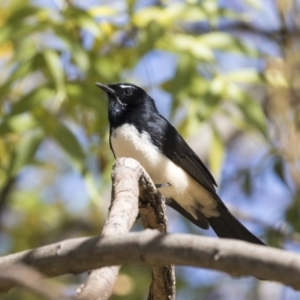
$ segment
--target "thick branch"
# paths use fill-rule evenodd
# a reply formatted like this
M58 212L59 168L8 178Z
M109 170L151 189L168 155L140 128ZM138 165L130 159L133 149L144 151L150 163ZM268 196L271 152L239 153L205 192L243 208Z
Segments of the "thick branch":
M94 268L117 265L130 264L136 264L154 266L161 266L167 264L186 265L222 271L235 276L254 276L258 278L280 282L300 290L300 255L282 250L250 244L245 242L227 239L220 239L184 234L163 234L151 230L147 230L140 233L131 233L120 235L117 239L113 236L73 239L0 258L0 268L9 268L14 263L25 263L34 267L47 276L55 276L70 273L81 273ZM0 291L5 291L12 287L11 283L0 281Z
M140 174L140 167L138 163L133 160L127 160L117 160L113 168L112 177L112 191L111 204L106 222L102 231L102 236L119 235L129 232L135 221L138 214L138 203L139 189L138 185ZM87 280L77 291L78 296L78 300L87 300L106 299L110 296L119 271L120 266L110 266L92 271Z
M113 187L112 188L112 201L107 220L102 232L102 236L119 235L129 232L138 215L138 200L140 197L140 213L145 228L153 228L165 233L167 232L167 221L165 217L165 210L164 199L157 190L151 179L138 162L129 158L116 159L113 169L112 176ZM78 300L94 300L99 299L103 300L108 298L112 292L115 281L119 271L119 266L112 266L95 270L90 274L86 283L78 289ZM148 300L154 299L158 300L171 299L175 299L175 280L174 267L167 265L167 266L152 267L152 283Z

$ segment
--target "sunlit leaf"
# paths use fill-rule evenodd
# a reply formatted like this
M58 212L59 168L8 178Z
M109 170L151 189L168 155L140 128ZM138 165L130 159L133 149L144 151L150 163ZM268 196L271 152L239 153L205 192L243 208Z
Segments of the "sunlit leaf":
M286 77L285 79L284 73L280 71L275 69L271 69L269 70L267 69L265 74L267 81L271 86L278 87L288 87L288 83Z
M158 43L158 47L165 50L178 53L189 53L199 60L209 61L210 62L214 60L214 55L212 49L204 43L202 43L200 38L186 35L182 34L173 34L168 36L163 40Z
M226 79L241 83L256 84L262 84L264 81L264 79L262 75L258 73L258 71L254 69L242 69L240 70L224 74L225 77L226 75Z
M148 7L136 13L132 20L134 25L135 25L142 28L146 27L148 24L154 22L164 27L169 25L171 20L170 20L169 16L165 15L165 11L160 8L156 7Z
M52 50L49 49L43 52L45 59L45 60L50 71L56 84L57 88L58 91L63 92L64 90L64 72L63 70L61 61L59 56L58 53Z
M258 51L251 47L247 46L243 43L237 38L224 32L213 32L205 34L199 37L198 38L200 44L201 42L204 46L218 50L224 51L228 51L232 53L240 53L244 55L246 54L255 57L259 56L258 55Z
M216 129L215 128L212 132L212 136L211 145L209 153L209 161L210 169L212 173L217 180L217 182L220 177L220 175L222 164L224 159L225 151L225 145Z
M98 16L113 16L117 14L117 11L112 7L110 6L106 6L102 5L100 6L95 6L89 9L89 13L93 16L95 17Z
M31 129L35 128L37 124L34 118L32 118L31 114L27 113L26 113L14 116L9 116L3 119L2 123L0 123L0 135L3 135L10 132L23 133Z
M260 9L262 6L262 2L259 0L243 0L248 4L252 6L252 7L256 9Z
M98 36L99 34L99 28L93 16L86 11L75 7L76 6L74 6L67 8L69 9L65 11L65 17L68 19L72 19L76 20L76 23L82 28L88 31L94 35L94 36Z

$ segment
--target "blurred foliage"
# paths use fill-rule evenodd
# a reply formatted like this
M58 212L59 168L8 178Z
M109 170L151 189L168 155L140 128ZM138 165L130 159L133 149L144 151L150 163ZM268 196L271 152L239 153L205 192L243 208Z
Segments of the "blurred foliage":
M273 157L273 171L285 186L292 187L291 203L284 218L292 230L299 231L300 191L299 169L300 111L296 93L299 88L299 52L284 18L288 16L296 17L290 8L277 4L285 36L280 40L272 40L282 51L280 57L268 57L253 43L249 43L242 34L236 34L221 28L231 24L243 24L242 30L251 24L243 13L220 5L216 0L191 1L101 1L96 5L89 1L48 1L46 6L43 1L1 1L0 8L0 173L1 253L7 253L27 249L74 236L99 234L105 213L103 199L113 160L108 143L107 103L94 85L95 81L106 82L134 81L146 88L150 86L134 75L137 67L149 55L159 52L170 55L174 61L172 67L160 62L163 68L175 68L175 74L156 84L173 97L170 113L171 120L178 120L177 127L185 137L195 134L204 123L212 127L212 137L208 162L212 171L216 175L220 173L228 142L219 131L218 118L222 116L231 121L238 132L249 133L265 143L269 157ZM126 267L120 284L132 285L129 296L115 294L114 299L141 299L146 297L149 276L139 269ZM233 60L237 57L260 62L263 68L242 68L222 71L220 56ZM254 173L250 170L241 170L239 181L245 193L251 196ZM36 299L32 295L16 289L0 299ZM272 245L281 245L284 238L266 230L267 238ZM243 1L245 10L256 11L259 1ZM187 280L178 276L178 287L187 285ZM198 288L198 293L206 295L211 288ZM87 199L80 204L78 197L85 194ZM67 197L60 190L68 184ZM260 102L255 91L260 91Z

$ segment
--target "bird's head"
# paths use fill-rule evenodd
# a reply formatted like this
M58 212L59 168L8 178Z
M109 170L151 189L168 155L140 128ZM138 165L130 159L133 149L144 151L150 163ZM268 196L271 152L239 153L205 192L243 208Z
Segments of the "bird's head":
M153 99L141 88L133 84L129 83L125 83L111 84L105 85L101 83L96 83L96 85L106 93L108 98L109 104L108 111L109 109L109 120L111 123L116 121L121 122L126 120L133 116L142 118L144 114L148 114L153 112L157 112Z

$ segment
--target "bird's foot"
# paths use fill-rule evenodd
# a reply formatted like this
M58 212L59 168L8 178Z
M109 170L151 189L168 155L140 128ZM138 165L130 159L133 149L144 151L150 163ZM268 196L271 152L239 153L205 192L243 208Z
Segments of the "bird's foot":
M171 184L166 182L167 183L155 184L156 188L160 188L167 187L171 186Z

